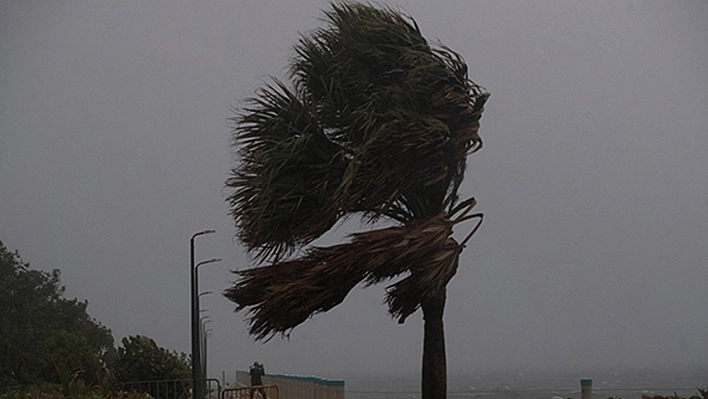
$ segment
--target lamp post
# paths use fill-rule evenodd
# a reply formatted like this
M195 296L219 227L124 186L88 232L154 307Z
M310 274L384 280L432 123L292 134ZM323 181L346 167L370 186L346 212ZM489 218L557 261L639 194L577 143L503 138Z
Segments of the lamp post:
M207 359L208 355L207 344L208 337L210 337L213 330L211 329L207 329L206 326L206 322L210 322L212 320L206 320L202 327L203 329L203 349L202 347L203 353L202 359L203 361L203 369L205 377L206 379L207 375L207 369L208 363Z
M206 333L206 324L212 322L211 317L209 316L205 316L200 319L200 329L201 337L200 335L201 353L201 361L202 379L205 386L206 384L206 378L208 378L207 371L207 358L206 347L207 349L206 340L207 340Z
M208 379L206 365L207 364L206 357L207 357L206 350L206 339L205 326L207 322L211 322L211 316L206 315L199 318L200 324L200 355L201 359L200 368L200 380ZM212 291L203 291L198 294L198 300L200 300L202 296L212 294ZM203 312L208 312L208 309L199 309L200 314Z
M203 397L207 393L206 368L206 360L204 340L204 327L207 322L211 322L211 316L207 315L203 316L199 319L199 327L200 361L199 365L200 375L199 384L199 389Z
M215 230L203 230L193 234L190 240L190 272L191 292L190 296L191 302L191 326L192 362L193 397L196 399L201 399L202 395L198 387L201 385L196 383L200 378L200 368L201 360L199 354L200 347L199 342L199 316L198 297L197 276L195 264L195 250L194 241L196 237L201 235L215 233Z
M203 363L202 358L201 342L200 333L201 333L200 326L201 320L197 319L196 322L196 334L193 338L192 346L194 346L196 340L196 358L193 356L193 362L197 365L198 373L198 380L202 381L199 385L199 392L202 396L197 396L196 399L201 399L204 392L202 388L205 386L205 381L203 381L206 377L204 370L202 368ZM194 279L195 285L194 289L195 297L195 307L197 311L197 318L199 318L200 300L200 296L205 293L197 294L199 287L199 270L200 266L221 261L221 258L213 258L208 260L197 263L194 267Z

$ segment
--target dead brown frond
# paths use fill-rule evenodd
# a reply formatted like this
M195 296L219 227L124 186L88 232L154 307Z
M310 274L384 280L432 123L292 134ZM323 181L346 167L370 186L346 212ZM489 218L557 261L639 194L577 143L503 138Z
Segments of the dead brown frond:
M258 339L268 338L276 333L286 333L316 313L326 311L342 302L351 289L362 281L371 284L394 277L407 271L421 276L390 289L388 301L392 314L404 318L419 307L420 295L413 305L403 306L411 301L411 290L418 289L418 285L435 278L428 268L437 263L442 254L450 251L448 237L451 233L452 222L441 217L426 222L353 234L351 242L329 247L314 247L303 256L294 260L279 262L266 266L237 272L241 279L237 284L225 292L225 296L237 304L237 310L251 307L250 332ZM422 274L431 274L427 279Z
M241 278L235 285L225 291L225 296L237 304L237 311L250 308L250 333L258 339L268 339L278 333L286 335L295 327L317 313L326 311L341 303L352 289L359 283L370 285L407 273L407 277L388 287L385 300L393 317L397 317L401 323L428 300L439 296L457 270L459 255L463 247L451 237L453 225L469 218L466 214L474 205L474 200L464 202L467 211L452 222L445 213L424 221L416 221L405 225L352 234L350 242L333 246L311 248L301 257L286 261L277 261L269 265L236 272Z

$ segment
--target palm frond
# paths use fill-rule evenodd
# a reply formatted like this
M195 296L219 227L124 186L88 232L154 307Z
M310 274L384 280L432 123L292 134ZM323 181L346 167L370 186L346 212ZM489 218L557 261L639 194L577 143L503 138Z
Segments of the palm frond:
M373 220L385 215L401 221L436 215L454 203L464 173L466 154L482 146L478 131L481 106L488 95L467 78L467 67L460 55L444 47L434 49L429 45L412 19L394 10L353 3L336 3L325 15L328 25L301 39L295 49L290 75L294 82L294 90L279 82L259 91L239 117L235 118L234 145L239 147L240 165L233 169L226 186L234 190L228 200L242 241L262 261L271 257L281 257L321 236L343 216L359 212ZM432 199L421 206L413 206L417 197Z
M269 86L259 92L257 96L249 101L250 105L240 117L233 119L236 124L235 139L239 145L240 165L233 169L225 185L234 190L228 198L232 215L236 222L240 240L246 244L249 250L258 249L262 260L272 255L280 257L300 245L318 237L331 228L339 217L335 210L328 214L329 201L338 185L345 167L342 149L327 139L311 114L306 104L301 101L281 83L276 81L275 86Z
M325 126L328 137L349 150L352 159L340 185L335 202L345 210L362 211L375 218L388 212L400 194L443 182L435 189L448 199L442 207L453 203L464 172L466 154L481 147L481 139L477 133L481 107L488 96L487 92L467 78L467 67L460 55L446 47L435 49L428 44L413 19L394 10L353 3L337 3L326 15L327 26L300 39L291 68L291 75L299 91L316 105L317 115ZM442 209L434 208L427 215L439 213Z
M311 248L301 257L286 261L275 261L269 265L235 272L241 278L235 285L225 291L224 295L237 304L237 311L249 308L250 333L260 340L267 339L278 333L286 335L294 328L315 314L327 311L342 302L350 291L359 283L370 285L394 278L403 274L409 275L388 288L385 300L393 317L397 317L401 323L424 303L440 294L457 270L459 255L463 247L450 237L453 225L458 221L451 221L444 213L434 218L398 226L353 234L350 242L332 246Z
M389 307L389 312L398 318L398 323L404 323L406 318L418 309L421 305L434 298L438 297L445 292L447 284L457 271L459 260L459 255L463 248L453 238L449 237L433 256L421 259L414 263L410 275L402 280L388 287L385 301Z

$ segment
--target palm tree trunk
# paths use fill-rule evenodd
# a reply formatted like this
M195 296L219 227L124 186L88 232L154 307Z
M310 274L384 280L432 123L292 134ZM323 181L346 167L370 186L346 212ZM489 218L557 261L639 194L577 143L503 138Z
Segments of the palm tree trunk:
M422 399L445 399L447 386L445 339L443 323L443 318L446 295L445 289L439 296L422 304L424 323L424 337L422 371Z

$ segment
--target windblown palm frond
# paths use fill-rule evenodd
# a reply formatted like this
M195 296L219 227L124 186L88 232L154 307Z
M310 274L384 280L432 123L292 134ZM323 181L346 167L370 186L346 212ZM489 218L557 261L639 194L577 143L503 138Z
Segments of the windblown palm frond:
M232 216L236 220L240 238L250 250L258 250L262 260L272 255L279 259L284 249L295 247L318 237L331 228L340 215L336 211L331 213L321 211L329 208L329 200L334 194L346 166L343 152L341 147L327 139L317 121L306 105L281 83L276 81L276 85L261 90L251 103L240 120L236 140L240 162L239 167L234 169L226 184L235 190L229 199Z
M353 234L350 242L334 246L310 248L305 255L299 258L236 272L241 278L237 284L225 291L225 296L238 305L237 310L251 308L250 333L258 339L266 339L277 333L285 334L318 312L325 312L342 302L351 289L360 283L374 284L409 272L409 276L390 286L386 298L390 313L402 322L428 299L439 295L456 272L459 254L463 247L450 237L454 224L467 218L451 221L445 213L436 217L399 226Z
M326 13L329 25L300 40L291 70L296 86L316 107L318 118L329 128L325 130L331 139L348 149L352 157L339 189L336 203L348 210L365 212L374 217L385 214L402 193L438 183L444 194L457 175L463 174L466 154L482 145L477 132L482 108L488 94L468 79L466 65L458 54L447 48L432 49L413 20L389 8L379 9L362 4L343 3L334 5L332 11ZM442 209L432 209L425 216L437 215Z
M482 146L477 131L487 93L468 79L466 65L459 55L444 47L437 49L430 47L413 20L394 10L353 3L337 3L325 14L328 25L299 40L291 66L292 89L279 82L258 92L244 111L234 119L234 145L239 148L240 163L233 171L226 185L234 190L229 198L232 215L236 221L240 239L251 250L257 250L258 260L277 259L323 235L341 218L352 213L361 213L373 220L384 215L402 222L436 215L455 203L464 172L466 155Z

